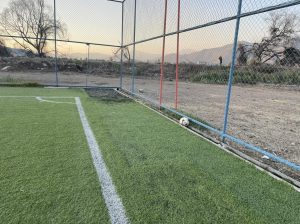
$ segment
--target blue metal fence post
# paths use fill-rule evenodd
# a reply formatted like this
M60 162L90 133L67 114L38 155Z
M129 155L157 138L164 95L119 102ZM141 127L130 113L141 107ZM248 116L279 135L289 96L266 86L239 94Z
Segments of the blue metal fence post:
M122 17L121 38L121 51L120 72L120 89L122 89L123 85L123 62L124 46L124 2L122 2Z
M134 25L133 42L133 49L132 66L132 83L131 90L134 94L135 90L135 81L136 67L135 62L136 46L136 42L135 44L136 40L136 13L137 0L135 0L134 11Z
M238 40L240 25L241 14L242 6L242 0L239 0L238 6L238 10L237 14L235 31L233 47L232 52L232 57L230 70L228 84L228 88L227 93L225 110L224 115L224 120L222 134L222 140L224 143L225 138L224 135L226 134L227 130L228 119L229 109L231 97L233 80L234 76L235 69L235 65L237 49Z

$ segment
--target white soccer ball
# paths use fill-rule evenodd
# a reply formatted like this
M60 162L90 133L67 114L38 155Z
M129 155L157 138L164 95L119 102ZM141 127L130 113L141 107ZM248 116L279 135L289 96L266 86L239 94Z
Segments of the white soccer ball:
M189 124L189 122L188 118L184 117L182 117L179 122L181 125L187 127Z

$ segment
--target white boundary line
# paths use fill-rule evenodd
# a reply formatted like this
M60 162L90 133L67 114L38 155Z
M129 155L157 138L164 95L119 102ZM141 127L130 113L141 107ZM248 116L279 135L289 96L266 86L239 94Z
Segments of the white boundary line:
M93 132L89 124L83 108L79 97L75 98L77 108L79 113L82 124L93 160L93 162L97 172L100 184L101 184L102 192L109 214L110 218L112 224L125 224L129 223L129 219L127 218L125 210L123 205L121 199L117 193L111 177L103 159L101 152Z
M89 124L83 108L81 102L80 97L62 97L48 96L50 97L44 96L0 96L0 98L32 98L36 99L40 101L46 101L41 98L50 99L75 99L76 104L77 108L87 141L93 161L98 177L101 186L102 192L110 218L112 224L129 224L130 222L127 216L123 205L121 199L117 193L111 177L102 156L100 149L93 132Z
M58 97L54 96L0 96L0 98L36 98L38 97L48 99L75 99L75 97L66 97L56 96Z
M57 104L73 104L73 105L76 103L72 102L62 102L50 100L45 100L48 98L44 99L42 98L44 97L36 97L36 99L40 102L52 103ZM52 97L51 99L53 99Z
M0 98L24 98L22 99L27 98L25 99L33 98L39 101L40 102L52 103L57 104L71 104L75 105L75 103L71 102L62 102L50 100L46 100L49 99L73 99L74 101L75 97L65 97L57 96L59 97L51 96L0 96Z

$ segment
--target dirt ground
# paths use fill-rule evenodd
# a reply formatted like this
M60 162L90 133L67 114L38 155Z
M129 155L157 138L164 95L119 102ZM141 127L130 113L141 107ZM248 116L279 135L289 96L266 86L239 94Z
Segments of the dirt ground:
M233 87L228 124L228 133L245 141L251 143L296 163L300 164L300 87L295 87L257 86L235 86ZM198 117L203 120L220 129L222 128L227 88L225 85L214 85L180 82L179 85L179 100L178 109ZM20 73L0 72L0 83L26 81L37 82L41 84L55 84L55 75L52 73ZM135 80L136 90L141 94L154 100L158 100L159 92L159 80L147 79L140 78ZM86 79L86 75L77 73L59 73L59 80L61 85L77 85L81 86L85 85ZM175 81L164 81L163 96L163 103L170 107L174 107L175 91ZM103 77L88 75L88 85L115 86L119 86L119 78ZM124 82L125 89L131 89L131 81L130 77L125 77Z
M296 163L300 164L300 90L297 88L281 88L261 86L234 86L232 90L232 95L230 107L230 112L228 120L228 133L245 141L253 144ZM179 85L179 102L178 109L198 117L216 127L222 130L225 104L226 100L227 86L221 85L211 85L181 82ZM142 80L136 79L136 88L142 90L142 94L153 99L158 99L159 80ZM164 81L163 103L174 108L174 92L175 82Z

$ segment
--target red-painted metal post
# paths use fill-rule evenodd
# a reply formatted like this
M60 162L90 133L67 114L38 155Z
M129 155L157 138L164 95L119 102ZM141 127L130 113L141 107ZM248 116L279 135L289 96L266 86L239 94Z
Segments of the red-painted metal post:
M175 109L179 108L178 107L178 88L179 72L179 53L180 43L179 45L180 39L180 32L179 34L180 28L180 22L181 6L181 0L178 0L178 10L177 27L177 44L176 61L176 78L175 95Z
M164 70L165 54L165 45L166 39L165 35L166 33L167 17L168 0L165 0L165 6L164 23L164 28L163 35L164 33L163 39L162 54L161 67L160 84L160 95L159 100L160 106L162 105L163 89Z

